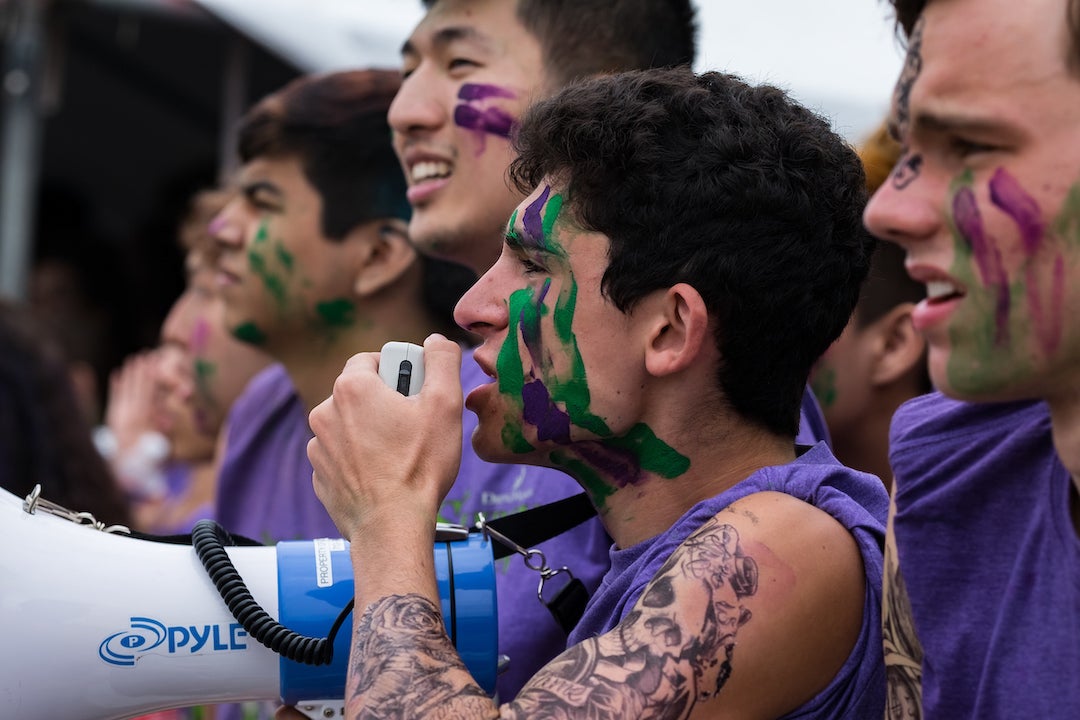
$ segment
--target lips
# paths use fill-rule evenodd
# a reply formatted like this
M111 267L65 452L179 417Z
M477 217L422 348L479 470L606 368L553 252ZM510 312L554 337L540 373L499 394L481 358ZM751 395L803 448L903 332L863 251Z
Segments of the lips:
M927 297L916 306L912 313L912 323L917 331L926 331L946 321L966 295L966 289L964 285L954 280L946 273L932 266L918 265L908 265L907 270L912 279L925 285Z
M408 186L407 199L414 205L421 204L446 185L453 174L454 168L453 160L445 154L435 153L428 150L414 148L405 150L401 156Z

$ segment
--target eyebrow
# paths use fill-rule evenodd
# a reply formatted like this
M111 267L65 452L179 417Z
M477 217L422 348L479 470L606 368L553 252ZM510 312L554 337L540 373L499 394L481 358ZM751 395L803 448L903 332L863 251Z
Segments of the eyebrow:
M490 40L473 27L465 26L450 26L436 30L431 39L431 45L434 50L439 51L458 41L467 41L476 43L487 49L490 45ZM409 38L401 47L401 55L417 55L421 54Z
M951 133L963 132L981 134L992 133L1016 135L1016 131L1011 125L996 118L989 118L951 114L937 114L929 112L919 112L912 120L912 129L942 133Z

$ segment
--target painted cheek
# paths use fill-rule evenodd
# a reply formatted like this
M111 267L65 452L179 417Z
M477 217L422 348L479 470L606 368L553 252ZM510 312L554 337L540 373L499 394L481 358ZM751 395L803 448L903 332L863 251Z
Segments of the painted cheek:
M190 346L193 353L200 354L204 352L207 346L211 330L211 326L204 316L196 319L190 338Z
M1036 200L1025 191L1016 179L1003 168L998 168L990 182L991 201L1014 221L1020 234L1022 246L1026 260L1025 275L1026 297L1030 314L1030 320L1040 347L1046 355L1053 354L1060 345L1063 329L1064 283L1065 279L1064 259L1060 251L1051 258L1045 256L1053 251L1047 241L1046 226L1041 209ZM1047 268L1051 269L1049 278L1043 277L1040 273Z
M459 104L454 109L454 122L459 126L477 133L481 136L491 135L509 139L517 120L509 113L499 107L487 104L494 99L514 99L517 95L511 90L495 85L466 83L461 86L458 93ZM478 149L478 154L483 151L483 144Z
M1008 319L1011 302L1009 283L1004 267L1001 253L996 241L985 229L974 193L970 187L962 187L954 195L952 207L954 221L961 240L966 244L966 250L973 256L983 284L994 294L995 345L1001 346L1007 343L1009 339Z

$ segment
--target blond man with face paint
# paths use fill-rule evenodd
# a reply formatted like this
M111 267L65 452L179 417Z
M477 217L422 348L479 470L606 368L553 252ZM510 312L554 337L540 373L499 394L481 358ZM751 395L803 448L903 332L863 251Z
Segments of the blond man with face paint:
M880 582L887 495L877 478L839 465L824 443L800 450L795 444L802 395L811 364L846 325L875 244L860 224L866 193L858 156L819 118L771 87L753 87L719 73L696 76L686 68L610 75L571 86L530 108L520 125L512 179L526 195L505 225L503 253L456 307L457 321L484 339L472 358L490 379L463 400L479 420L470 441L481 458L564 469L583 487L613 539L612 566L561 656L537 671L512 702L497 708L470 677L443 629L431 555L435 517L459 464L460 350L441 336L427 338L425 386L418 395L404 398L380 382L374 353L352 358L331 397L311 413L316 490L350 544L354 569L372 580L357 587L346 716L570 718L881 717L885 691L880 642ZM387 424L369 428L363 415L377 408ZM774 352L777 336L789 341L783 352Z
M887 555L885 629L890 718L1021 717L1080 717L1080 457L1080 237L1080 5L1074 0L1038 0L1021 4L997 0L892 0L909 45L907 60L894 94L893 130L906 150L892 175L870 202L864 219L873 233L904 246L909 275L926 286L928 299L917 306L912 319L929 344L930 375L941 392L902 406L894 418L890 443L895 485Z

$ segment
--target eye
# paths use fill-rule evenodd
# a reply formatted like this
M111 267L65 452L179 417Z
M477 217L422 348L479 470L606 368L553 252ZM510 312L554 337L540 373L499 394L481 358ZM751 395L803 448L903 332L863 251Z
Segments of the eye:
M522 259L522 265L526 273L529 274L545 273L548 271L544 267L528 258Z
M472 68L479 67L479 63L466 58L457 57L452 59L447 63L448 70L452 73L467 70Z
M975 155L994 151L998 148L994 146L960 137L952 137L949 143L950 149L957 157L966 158Z

